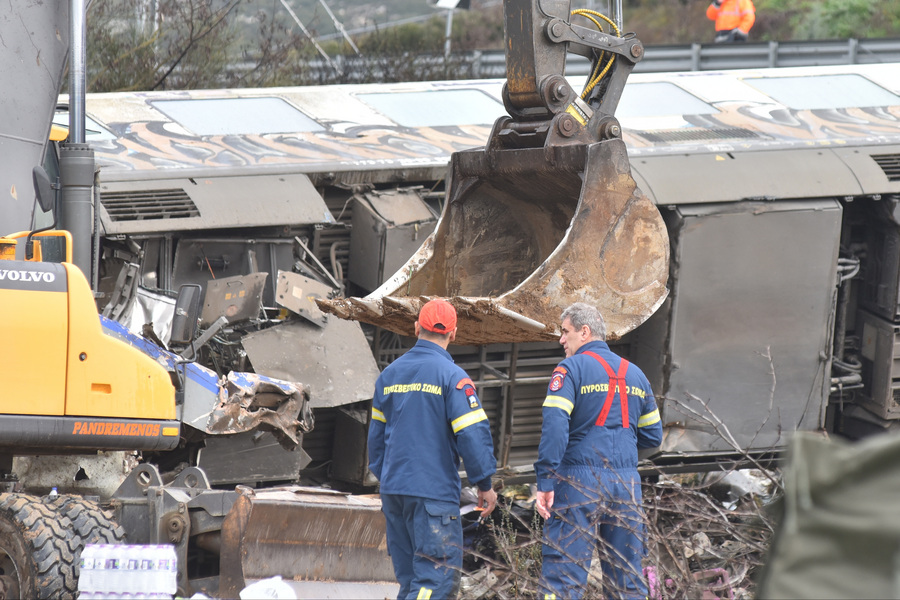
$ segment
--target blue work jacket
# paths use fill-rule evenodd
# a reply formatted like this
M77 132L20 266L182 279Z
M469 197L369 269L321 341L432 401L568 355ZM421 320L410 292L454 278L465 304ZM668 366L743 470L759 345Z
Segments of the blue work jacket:
M609 372L591 353L603 359L615 375L619 375L623 359L611 351L605 341L588 341L572 356L563 360L553 372L542 410L543 422L537 462L534 466L539 491L554 490L554 472L567 465L584 465L620 469L637 469L639 448L658 447L662 440L662 426L658 409L648 379L636 365L628 363L624 381L625 398L620 394L622 387L615 385L612 396L608 393L610 385ZM628 427L624 427L623 408L626 404Z
M461 456L469 479L484 491L490 489L492 476L496 470L496 462L488 418L480 403L473 383L464 370L454 363L450 354L439 345L420 338L413 348L385 368L377 380L368 435L369 468L379 481L381 493L416 496L430 499L459 502L461 490L459 471Z

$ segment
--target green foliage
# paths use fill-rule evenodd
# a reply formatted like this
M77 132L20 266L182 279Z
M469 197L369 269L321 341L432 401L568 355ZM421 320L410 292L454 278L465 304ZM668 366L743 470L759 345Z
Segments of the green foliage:
M645 1L636 6L631 3L624 3L624 25L627 32L636 32L644 44L665 44L703 42L711 41L713 34L713 23L706 18L705 12L708 5L703 2L694 2L687 4L681 0L659 0L655 2Z
M498 557L515 576L510 591L515 597L522 597L525 593L529 586L527 582L534 582L540 578L542 562L542 535L543 521L537 511L533 511L527 535L523 534L517 526L516 517L504 506L498 506L495 510L499 512L500 522L493 530L494 544L498 553Z
M87 88L92 92L170 89L198 89L231 86L255 87L297 84L302 74L303 59L309 57L308 42L284 23L261 11L249 19L258 27L252 52L246 53L239 46L240 32L235 20L241 0L214 2L210 0L159 0L156 12L151 12L147 4L124 0L93 0L87 14ZM242 69L233 68L235 63L242 63Z
M132 0L92 0L87 15L88 90L94 92L135 90L278 86L354 82L402 81L470 78L472 51L504 49L503 8L499 1L473 0L472 10L456 10L453 14L449 57L444 56L447 13L423 5L417 14L430 10L435 16L425 21L395 26L379 26L371 33L353 38L362 57L341 37L319 44L329 60L323 59L318 48L307 38L278 0L159 0L156 14L148 14L151 4ZM900 2L861 0L755 0L757 17L749 41L883 37L900 36ZM623 3L625 32L635 32L645 45L712 43L714 25L706 16L707 0L627 0ZM297 11L314 37L316 25L327 25L314 0L296 1ZM362 8L348 0L328 0L335 13L359 22ZM400 14L402 0L391 0L389 15ZM365 4L366 13L378 14L387 5ZM325 69L310 70L309 61L325 63ZM587 7L589 0L575 0L573 8ZM591 5L604 10L607 3L594 1Z
M158 31L148 34L143 31L126 4L107 0L97 0L90 5L87 23L87 88L91 91L118 91L151 89L157 73L154 47L159 37Z
M438 18L428 20L425 24L412 23L386 29L379 29L361 39L357 44L362 54L367 55L400 55L408 53L436 53L442 51L444 40L444 27Z
M298 85L304 80L306 70L305 65L307 60L319 58L315 48L305 37L285 20L276 18L276 13L260 10L252 17L257 26L256 35L251 39L255 40L255 47L249 43L241 49L241 61L252 66L248 69L235 70L226 76L225 84L229 87L261 87Z

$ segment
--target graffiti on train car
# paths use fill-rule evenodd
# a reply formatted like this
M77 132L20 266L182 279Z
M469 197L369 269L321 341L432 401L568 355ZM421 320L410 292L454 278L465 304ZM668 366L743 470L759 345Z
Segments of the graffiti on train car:
M93 144L97 159L106 169L130 170L181 169L196 167L257 167L291 165L302 171L314 171L336 166L347 168L363 167L374 164L386 166L425 165L445 165L453 152L483 144L490 130L488 126L409 128L389 128L377 125L360 125L342 132L309 132L290 134L198 136L173 130L170 123L156 122L110 123L109 128L119 136L116 140Z

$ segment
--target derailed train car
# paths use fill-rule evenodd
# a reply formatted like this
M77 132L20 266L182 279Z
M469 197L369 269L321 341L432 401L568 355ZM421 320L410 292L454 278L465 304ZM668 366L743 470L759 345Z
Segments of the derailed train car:
M900 64L717 72L631 75L617 112L636 182L661 211L672 244L667 300L649 320L613 343L617 351L643 367L658 394L667 436L653 463L668 468L695 469L743 454L768 456L784 448L791 431L824 429L855 437L889 429L900 419L894 371L900 295ZM335 480L365 486L366 404L375 369L356 372L367 359L382 367L410 346L410 339L374 327L325 319L299 290L311 288L319 295L365 295L394 274L434 228L441 209L450 153L485 144L494 120L504 113L498 80L375 85L87 95L88 135L99 169L96 197L102 238L99 267L106 314L137 329L152 321L155 333L164 339L168 297L185 282L202 285L210 315L233 313L203 360L223 370L242 369L310 384L317 427L303 439L310 476L323 468ZM562 352L554 341L451 347L456 359L474 378L494 428L498 460L511 472L526 472L536 456L542 402L549 374ZM304 315L302 325L277 323L284 309Z

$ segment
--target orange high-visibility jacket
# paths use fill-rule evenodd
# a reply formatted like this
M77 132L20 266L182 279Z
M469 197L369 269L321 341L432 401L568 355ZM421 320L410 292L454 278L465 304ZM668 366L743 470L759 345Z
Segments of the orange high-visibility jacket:
M707 10L707 17L711 20L715 21L715 27L716 31L729 31L736 28L748 34L755 21L755 9L752 0L722 0L721 5L717 7L714 3L710 4Z

